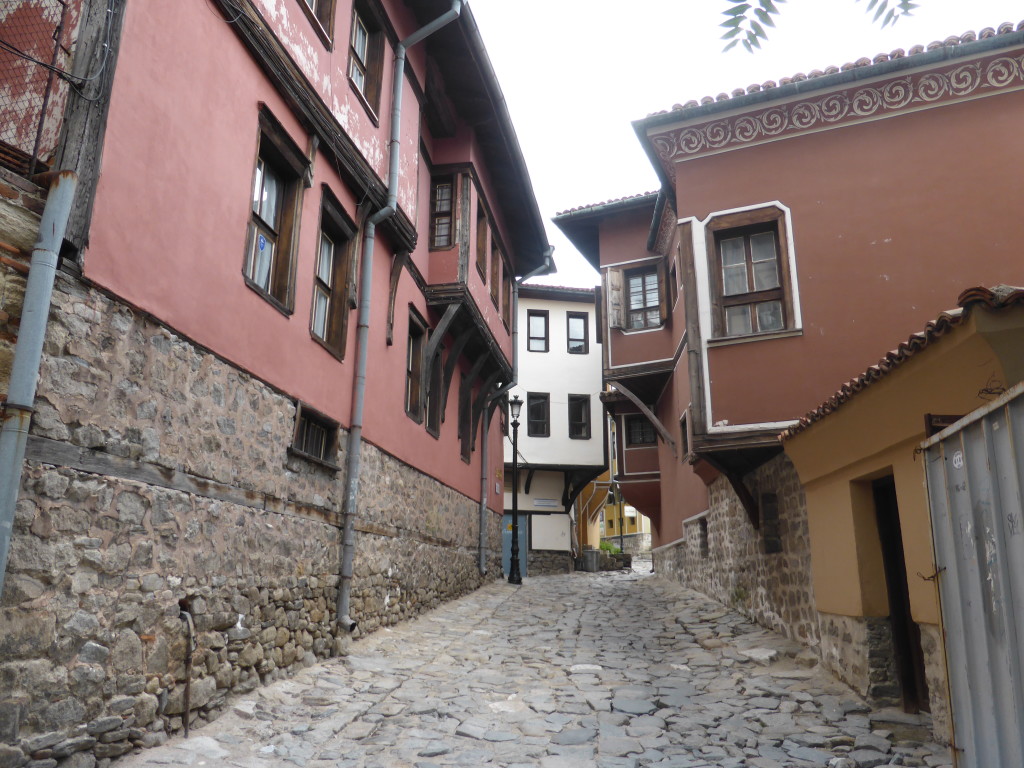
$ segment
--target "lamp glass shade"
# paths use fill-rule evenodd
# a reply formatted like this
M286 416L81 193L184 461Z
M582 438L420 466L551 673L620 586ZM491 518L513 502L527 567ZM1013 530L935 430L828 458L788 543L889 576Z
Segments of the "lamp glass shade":
M523 402L516 394L509 402L510 415L512 420L518 420L520 415Z

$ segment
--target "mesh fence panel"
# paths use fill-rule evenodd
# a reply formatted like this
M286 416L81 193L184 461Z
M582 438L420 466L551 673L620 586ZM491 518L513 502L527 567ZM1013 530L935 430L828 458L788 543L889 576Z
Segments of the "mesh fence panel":
M56 147L68 85L54 70L64 70L69 58L65 39L65 23L68 13L68 0L0 0L0 164L24 175L46 169Z

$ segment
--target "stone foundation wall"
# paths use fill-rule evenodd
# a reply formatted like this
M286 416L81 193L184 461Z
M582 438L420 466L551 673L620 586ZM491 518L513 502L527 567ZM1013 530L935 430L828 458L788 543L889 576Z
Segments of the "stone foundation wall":
M158 744L189 720L215 718L230 694L240 693L344 649L348 637L335 626L343 473L289 454L295 416L295 402L260 381L67 275L58 276L0 614L0 765L92 766L137 747ZM369 444L363 444L351 612L362 633L397 622L471 590L500 573L500 517L489 515L489 577L478 574L478 504ZM195 632L189 713L184 712L188 626L181 611L191 614Z
M645 554L650 552L652 542L650 533L636 533L634 534L626 534L621 537L617 536L608 536L603 538L602 541L607 542L616 547L620 547L620 538L621 540L621 550L629 554L634 555Z
M840 679L862 694L881 704L897 707L901 701L894 662L891 631L887 618L855 617L825 613L819 613L821 643L819 653L822 662Z
M780 455L744 478L755 499L762 492L778 493L778 532L783 551L771 554L765 552L763 533L752 526L743 507L726 479L720 476L709 488L709 506L706 555L702 550L700 523L694 522L684 526L684 537L673 546L659 548L653 551L655 571L732 606L757 622L803 644L816 647L819 641L819 632L811 582L810 555L805 498L796 472L786 455Z
M537 576L569 573L574 571L574 565L571 553L566 551L536 550L530 550L528 554L527 567L527 576Z
M653 550L655 571L732 606L760 624L814 649L826 667L852 688L879 705L900 706L900 693L888 618L856 617L819 613L814 604L805 498L793 465L783 454L744 478L755 499L763 492L777 492L782 552L766 554L763 533L754 529L728 481L719 477L709 489L709 512L706 518L707 541L702 541L701 521L686 523L683 537L674 544ZM938 627L920 623L932 717L933 734L939 740L949 742L950 726L944 652Z

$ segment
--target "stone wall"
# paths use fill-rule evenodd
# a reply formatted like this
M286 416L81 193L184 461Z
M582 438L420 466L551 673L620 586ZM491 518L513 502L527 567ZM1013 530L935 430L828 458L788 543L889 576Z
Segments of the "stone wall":
M719 477L709 488L706 556L702 551L700 522L684 525L684 537L673 546L658 548L652 553L656 572L685 584L739 610L757 622L803 644L816 647L820 639L811 581L810 555L805 498L795 470L786 456L780 455L744 478L755 499L764 491L778 494L778 532L783 551L771 554L765 552L763 534L752 526L739 500L724 477Z
M89 767L137 747L159 743L189 720L215 718L229 694L244 692L321 658L342 652L348 639L335 625L343 473L289 453L296 407L289 397L66 274L58 274L0 615L0 765ZM364 444L351 612L362 633L397 622L471 590L500 572L500 517L489 519L489 578L478 574L478 504L369 444ZM191 712L185 714L187 623L183 610L192 616L196 641L190 681ZM338 463L344 465L344 433Z
M888 618L856 617L821 612L819 616L821 642L819 652L822 662L839 678L855 689L880 704L898 706L900 702L900 692L897 680L891 630Z
M785 455L780 455L744 478L755 499L763 492L778 493L778 533L782 543L781 552L766 554L764 533L754 529L728 481L719 477L709 488L709 511L705 519L707 541L702 541L702 521L687 522L681 540L653 551L656 572L732 606L760 624L812 648L833 674L878 705L900 706L900 694L888 617L852 617L817 612L812 585L806 502L796 471ZM920 624L932 716L932 734L946 743L951 738L945 666L940 632L934 625Z
M616 547L620 547L622 551L632 555L646 554L651 551L652 539L650 533L635 533L633 534L625 534L621 536L616 535L603 537L601 542L607 542Z
M531 577L545 575L569 573L574 571L574 563L571 553L567 551L539 550L530 550L528 554L527 567L527 576Z

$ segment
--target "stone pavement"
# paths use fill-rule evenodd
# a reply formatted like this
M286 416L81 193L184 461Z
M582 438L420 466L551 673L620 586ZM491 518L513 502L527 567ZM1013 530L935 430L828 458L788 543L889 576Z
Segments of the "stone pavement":
M831 766L835 768L870 768L877 765L944 766L951 762L947 749L910 739L915 718L872 711L846 687L810 665L808 653L698 594L643 572L625 572L527 578L520 588L498 581L414 620L353 642L349 656L318 664L233 702L224 716L190 735L116 761L113 768L164 768L168 766L227 766L231 768L439 768L443 766L539 768L709 768Z

